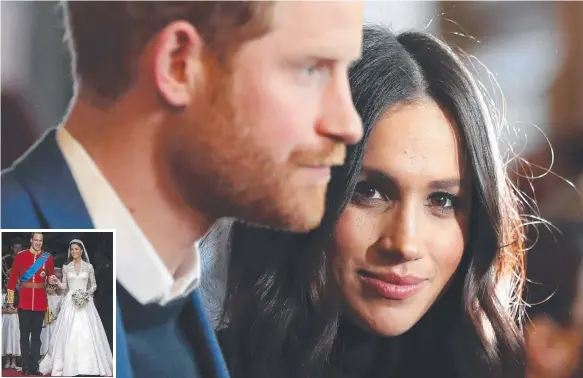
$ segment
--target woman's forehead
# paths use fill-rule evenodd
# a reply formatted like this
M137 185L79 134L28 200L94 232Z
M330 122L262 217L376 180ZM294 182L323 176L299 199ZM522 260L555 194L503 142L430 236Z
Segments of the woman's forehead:
M397 107L384 118L379 121L372 133L366 148L363 165L380 171L389 172L396 178L418 176L433 180L454 178L461 179L465 176L465 162L457 128L451 121L447 114L432 99L413 105Z

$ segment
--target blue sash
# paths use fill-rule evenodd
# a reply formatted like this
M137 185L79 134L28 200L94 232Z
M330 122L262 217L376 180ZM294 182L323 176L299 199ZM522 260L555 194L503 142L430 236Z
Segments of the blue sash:
M29 281L38 271L45 263L49 256L49 254L45 252L44 251L41 255L35 262L32 266L27 269L21 278L20 283L16 288L19 292L21 288L21 284Z

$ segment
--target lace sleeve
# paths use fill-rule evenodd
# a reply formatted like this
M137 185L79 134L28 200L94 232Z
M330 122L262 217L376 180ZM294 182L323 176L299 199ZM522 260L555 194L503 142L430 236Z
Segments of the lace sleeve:
M62 282L59 284L58 285L61 290L66 291L68 288L68 269L67 265L63 265L62 270Z
M97 287L95 276L95 274L93 266L90 263L88 268L89 278L89 284L88 293L92 295L96 291Z

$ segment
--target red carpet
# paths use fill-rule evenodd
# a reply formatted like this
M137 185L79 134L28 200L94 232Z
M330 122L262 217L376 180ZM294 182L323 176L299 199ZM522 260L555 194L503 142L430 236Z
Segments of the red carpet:
M2 372L1 377L23 377L22 372L15 371L14 369L6 369L2 368ZM29 377L41 377L39 376L32 376L32 375ZM44 377L50 377L48 375Z
M23 377L22 372L19 372L12 369L6 369L2 368L2 377Z

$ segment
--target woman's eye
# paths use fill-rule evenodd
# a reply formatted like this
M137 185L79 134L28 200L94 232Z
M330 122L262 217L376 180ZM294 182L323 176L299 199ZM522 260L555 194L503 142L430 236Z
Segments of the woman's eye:
M461 210L461 201L459 197L455 195L449 193L443 192L432 193L428 199L427 205L440 216L450 216Z
M430 202L431 206L439 207L444 208L450 208L454 207L454 200L452 195L445 193L437 193L430 197Z
M357 184L355 190L354 196L361 200L380 200L384 199L384 197L379 190L375 189L372 185L364 181Z

